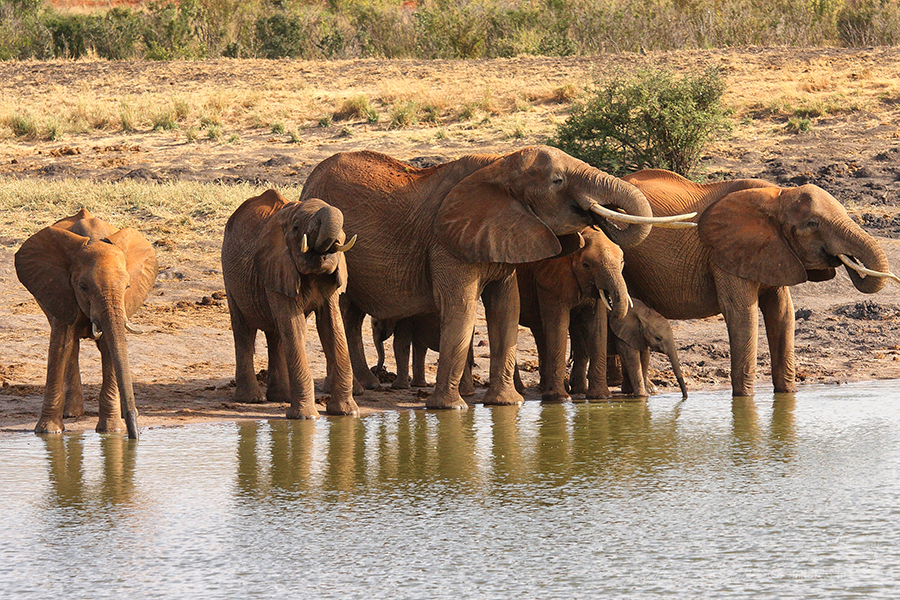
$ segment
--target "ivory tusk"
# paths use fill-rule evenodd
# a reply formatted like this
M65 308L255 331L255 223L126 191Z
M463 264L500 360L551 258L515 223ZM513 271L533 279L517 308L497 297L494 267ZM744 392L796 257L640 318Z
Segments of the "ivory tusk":
M590 211L605 217L627 223L640 224L649 224L660 227L677 229L684 228L695 227L696 223L685 221L694 217L698 213L694 212L685 214L660 217L643 217L615 211L606 208L594 202L590 207Z
M630 295L626 294L627 299L628 301L629 309L630 309L634 308L634 304L632 298L631 299Z
M862 275L883 278L888 278L900 283L900 278L894 274L890 272L885 273L876 271L869 269L852 260L844 254L839 254L838 257L847 267L852 269Z
M608 311L612 313L613 309L612 304L607 292L604 290L600 290L600 295L603 302Z
M336 244L334 247L335 251L340 252L345 252L351 249L355 245L357 238L357 234L353 234L355 235L349 241L344 244Z
M92 332L92 338L95 340L99 340L102 335L102 331L98 326L96 323L92 322L91 324Z
M303 235L301 243L301 253L307 253L309 249L307 234L303 234Z
M129 332L135 334L143 334L145 331L137 327L132 323L126 320L125 325L125 329Z

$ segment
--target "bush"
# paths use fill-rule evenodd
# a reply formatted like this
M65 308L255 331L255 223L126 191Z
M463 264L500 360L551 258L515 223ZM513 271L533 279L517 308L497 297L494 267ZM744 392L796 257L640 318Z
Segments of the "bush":
M730 128L730 122L720 100L726 84L717 69L711 68L703 72L678 78L667 70L643 70L632 76L612 77L596 84L586 100L575 103L569 118L558 127L556 135L548 143L607 172L619 176L644 168L664 168L688 176L699 161L703 149L713 136Z

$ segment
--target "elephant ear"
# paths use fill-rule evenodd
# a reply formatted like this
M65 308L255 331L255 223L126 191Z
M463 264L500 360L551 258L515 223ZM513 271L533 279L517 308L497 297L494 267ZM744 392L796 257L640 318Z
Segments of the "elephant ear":
M609 326L613 333L627 345L635 350L640 351L647 346L642 334L642 324L636 312L632 309L622 319L609 318Z
M443 200L438 210L435 228L436 236L456 256L468 262L515 263L532 262L557 255L564 249L555 233L529 208L511 195L507 183L513 168L508 163L508 158L504 156L468 176L454 186ZM566 246L574 251L575 239L566 239Z
M776 219L778 199L782 189L775 187L767 187L737 191L726 195L709 206L700 217L698 227L701 242L712 248L712 262L727 273L746 279L777 287L795 285L808 280L807 272L802 263L790 247L781 232L781 225Z
M285 237L284 224L290 222L291 211L282 208L274 217L269 219L261 234L263 238L258 244L254 260L256 271L261 277L263 284L266 288L293 298L300 296L302 277L293 259L290 248Z
M30 292L44 311L67 324L73 324L79 316L80 310L70 280L70 256L77 252L89 242L90 239L56 227L48 227L36 233L25 241L15 255L15 266L18 279Z
M126 268L129 274L129 287L125 293L125 303L126 315L130 317L138 310L148 295L155 282L158 272L158 264L154 248L139 232L131 228L124 228L106 238L124 252L126 259Z

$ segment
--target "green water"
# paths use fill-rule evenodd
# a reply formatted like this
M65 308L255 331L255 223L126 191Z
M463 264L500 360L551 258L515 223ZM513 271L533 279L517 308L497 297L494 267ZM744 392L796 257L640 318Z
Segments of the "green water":
M248 597L252 598L899 598L900 590L900 381L802 389L797 395L758 394L754 400L734 400L726 393L698 393L682 403L676 396L658 396L645 403L606 403L471 409L462 413L392 412L359 419L341 418L304 422L278 421L144 429L139 442L91 433L41 437L28 434L0 434L0 598Z

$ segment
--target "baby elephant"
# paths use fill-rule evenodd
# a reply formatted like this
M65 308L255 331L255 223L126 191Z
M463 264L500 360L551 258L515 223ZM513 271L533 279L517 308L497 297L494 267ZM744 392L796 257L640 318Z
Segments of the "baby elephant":
M353 246L356 237L345 243L342 212L318 199L289 202L273 189L245 201L227 221L222 248L222 266L234 338L236 361L236 383L235 400L239 402L262 402L263 398L255 375L253 360L257 329L266 333L269 360L266 399L273 402L290 402L287 418L317 418L313 381L306 356L306 316L315 310L317 328L326 359L331 395L326 407L327 414L358 414L358 407L352 395L353 379L346 339L338 302L338 292L345 287L347 274L344 253Z
M80 338L95 339L101 356L102 380L99 401L98 432L116 432L126 427L130 438L138 438L137 417L125 332L134 330L128 320L143 303L156 279L158 267L154 248L141 234L132 228L117 229L84 210L39 231L25 241L14 257L17 277L33 295L50 322L51 326L46 385L42 413L35 429L35 433L58 433L64 431L63 416L81 416L84 412L79 363Z
M623 371L622 392L632 392L635 396L644 397L656 391L648 376L650 349L666 354L669 358L683 398L687 398L688 394L678 356L672 330L667 320L635 298L634 305L623 318L613 315L609 317L610 338L621 360Z
M425 378L425 361L428 348L438 352L440 345L440 317L436 314L424 314L400 320L396 320L371 318L373 338L378 356L378 363L375 369L376 373L383 369L385 357L384 342L393 335L394 339L393 346L397 371L397 376L391 387L398 389L406 389L410 387L425 387L429 385ZM469 396L474 394L474 384L472 370L474 362L473 349L470 343L469 354L459 386L460 396ZM412 345L412 380L409 375L410 347Z

